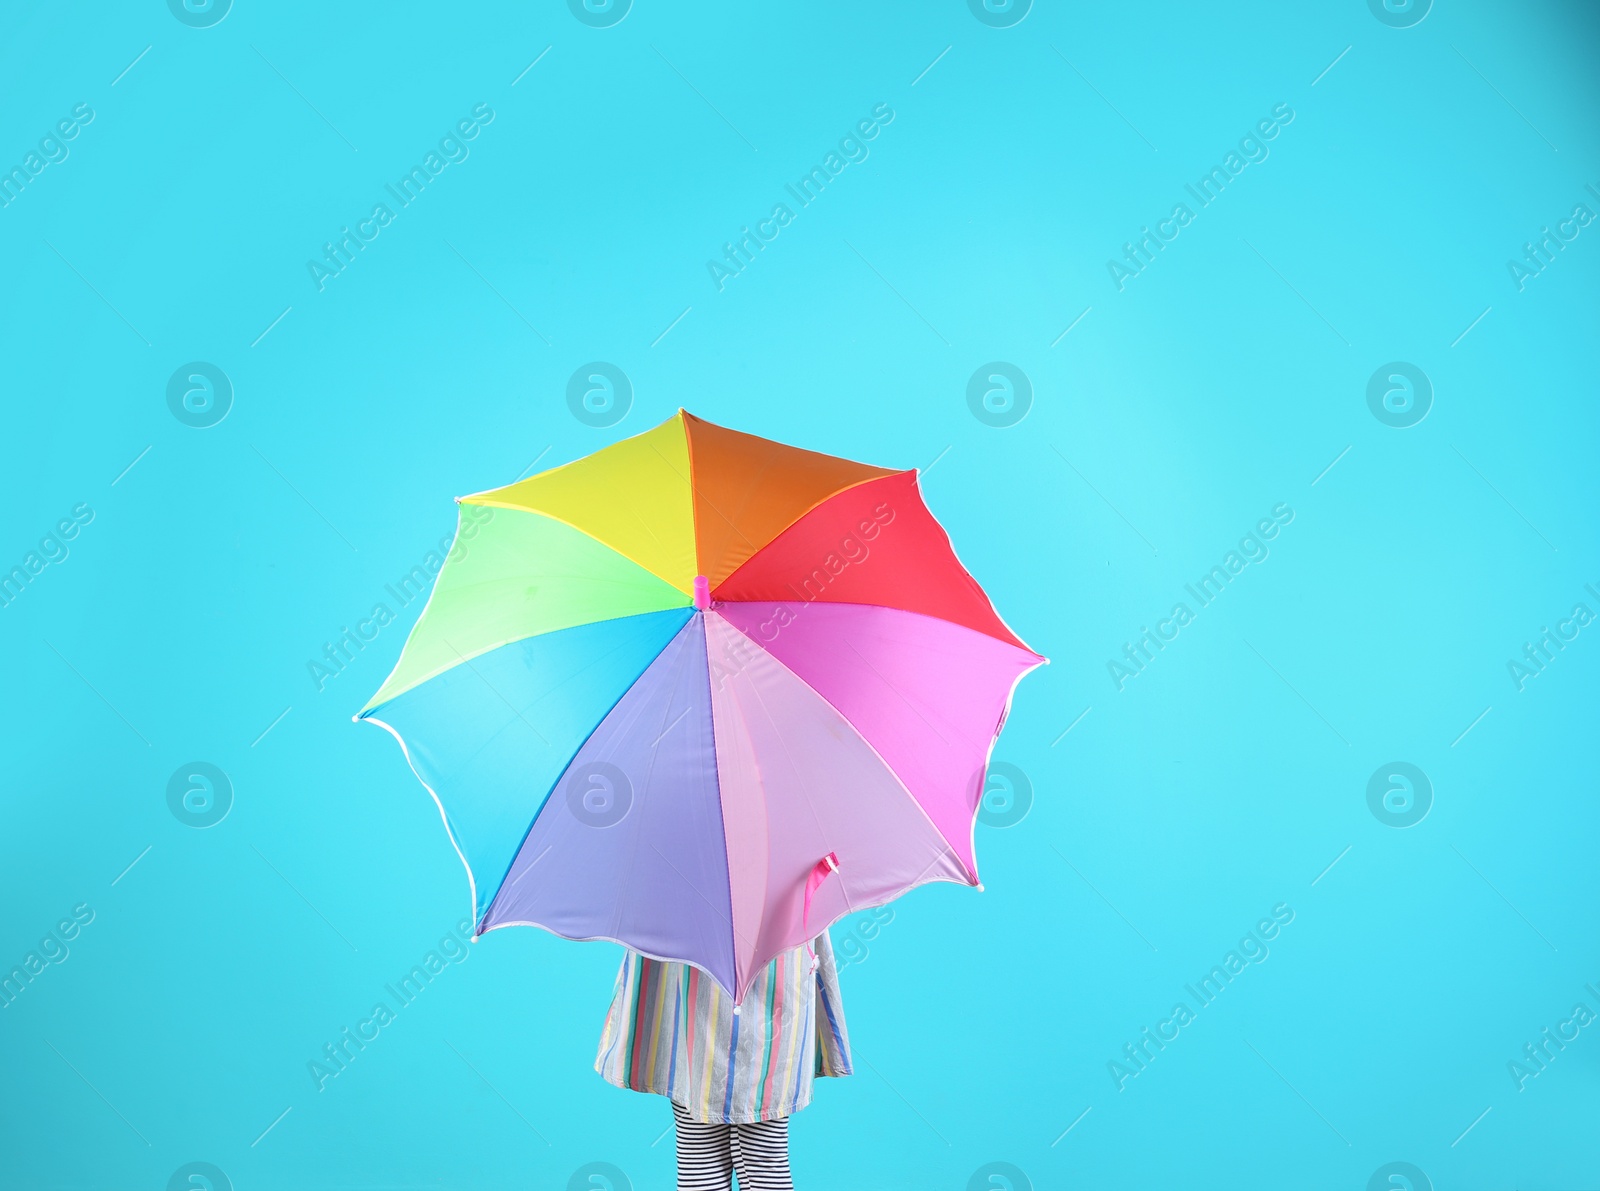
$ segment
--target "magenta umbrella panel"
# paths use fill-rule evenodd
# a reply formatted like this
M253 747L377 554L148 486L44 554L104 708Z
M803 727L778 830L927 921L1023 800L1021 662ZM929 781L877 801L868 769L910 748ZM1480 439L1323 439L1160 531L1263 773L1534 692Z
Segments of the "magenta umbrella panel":
M649 956L697 965L739 1001L769 961L851 911L882 904L927 881L978 885L973 831L989 757L1020 677L1043 662L1005 626L923 503L915 472L870 467L725 429L682 412L659 427L565 466L462 501L458 536L393 673L360 716L391 731L437 804L471 882L477 931L531 924L570 939L612 939Z

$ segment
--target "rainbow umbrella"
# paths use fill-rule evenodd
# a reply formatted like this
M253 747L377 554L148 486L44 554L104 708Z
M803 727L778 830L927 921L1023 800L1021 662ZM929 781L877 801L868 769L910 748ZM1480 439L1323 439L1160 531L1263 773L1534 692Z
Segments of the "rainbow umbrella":
M390 731L436 802L471 883L476 933L513 925L536 925L568 939L612 939L649 956L697 965L740 1001L765 964L848 912L884 903L929 880L978 885L973 832L989 756L1021 676L1043 661L1007 629L923 502L915 472L879 468L788 446L718 426L681 411L660 425L567 465L460 500L457 537L394 670L358 717Z

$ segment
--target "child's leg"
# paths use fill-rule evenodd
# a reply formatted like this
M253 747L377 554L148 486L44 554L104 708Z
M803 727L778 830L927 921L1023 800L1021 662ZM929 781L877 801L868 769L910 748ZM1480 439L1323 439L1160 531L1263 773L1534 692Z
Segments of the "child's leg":
M788 1117L732 1126L732 1151L738 1174L740 1191L793 1191L788 1158Z
M680 1105L672 1103L676 1126L676 1146L678 1177L678 1191L730 1191L733 1170L730 1140L730 1126L718 1123L699 1122L690 1117Z

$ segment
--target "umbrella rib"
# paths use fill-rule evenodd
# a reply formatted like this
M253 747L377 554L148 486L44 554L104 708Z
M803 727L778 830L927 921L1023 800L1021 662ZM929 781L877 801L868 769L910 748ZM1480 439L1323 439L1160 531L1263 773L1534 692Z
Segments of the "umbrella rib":
M851 730L856 736L874 755L910 800L922 813L927 818L926 812L916 800L898 774L888 764L871 744L862 737L854 725L850 724ZM921 878L935 866L939 861L954 855L954 851L945 837L929 819L929 825L933 832L935 837L945 845L943 850L934 852L933 859L921 872L911 887L921 883ZM759 691L755 691L756 697L763 713L777 733L777 725L765 703L761 699ZM798 675L794 675L796 679L802 683L844 720L843 714L817 692ZM791 768L794 768L793 754L788 747L788 743L779 732L779 739L790 762ZM851 903L848 890L841 881L841 888L844 889L847 905L847 913L855 912L856 907ZM815 820L816 816L815 808L807 794L807 805ZM782 661L774 657L773 660L782 666ZM821 825L819 820L817 824L820 832ZM793 670L789 670L789 674L794 674ZM959 856L956 861L959 865ZM789 669L785 665L784 670Z
M691 477L683 476L668 458L652 443L651 447L658 455L670 470L686 483L689 489L692 509L696 502L697 492ZM707 498L705 498L706 506L716 513L748 544L753 547L754 543L739 530L737 525L720 509Z
M387 703L407 692L471 659L483 656L503 647L550 633L558 632L640 616L650 616L661 612L680 611L686 606L679 604L656 609L628 613L556 627L495 641L471 653L469 657L445 638L440 637L457 656L457 661L432 669L411 681L402 689L387 696L382 703ZM404 646L394 668L379 689L379 694L388 687L390 681L406 659L406 655L418 630L424 622L427 612L425 607ZM452 589L452 595L487 586L489 583L471 583ZM589 579L590 582L606 582L621 585L623 580ZM567 579L587 577L560 575L553 578ZM374 710L383 704L372 703L367 710ZM430 593L430 604L434 596Z
M814 501L791 519L767 542L758 546L751 542L752 551L729 575L729 581L748 564L808 516L835 498L864 485L907 473L878 469L886 473L854 480Z
M938 728L926 718L910 699L884 676L852 643L846 641L846 644L857 657L892 691L923 721L934 734L947 742L949 738ZM944 832L939 830L937 824L934 824L936 831L939 831L940 838L944 839L947 845L951 846L951 851L954 851L954 845L950 845L949 841ZM840 715L845 718L847 723L851 723L851 727L856 731L858 735L862 735L860 729L845 716L841 710ZM901 783L902 787L906 789L909 795L909 787L902 778ZM895 772L885 758L883 763L890 768L891 772ZM974 853L973 861L976 865L976 857ZM913 801L916 801L914 794L912 796ZM987 759L986 757L985 770L987 767ZM898 772L895 776L899 777ZM862 737L865 740L864 734Z
M551 849L554 845L547 845L531 863L519 873L511 882L511 887L514 888L524 880Z
M498 501L476 500L469 497L459 498L458 503L469 503L482 507L502 508L507 510L546 518L584 535L605 548L620 556L674 589L681 591L685 590L668 578L640 562L594 532L553 512L523 504L512 504Z
M706 894L695 881L691 879L650 839L648 844L687 886L721 918L728 923L731 932L742 941L747 941L732 920L731 913L732 904L730 887L729 912L725 913ZM676 680L681 676L684 668L692 662L693 649L684 649L675 661L675 670L669 685L675 691L679 685ZM612 937L620 937L622 909L628 898L623 896L618 898L616 914L613 919ZM628 884L639 867L631 861L637 854L639 833L635 833L633 854L625 870ZM658 742L690 713L686 710L657 735L653 744ZM670 699L661 714L663 721L670 711ZM655 755L652 747L652 766ZM718 806L720 812L720 785ZM627 884L622 892L626 894ZM724 834L724 850L726 845Z
M542 702L547 698L556 693L576 677L596 668L599 665L624 649L629 647L629 643L622 643L613 644L605 649L604 652L597 654L582 662L574 668L561 675L558 680L549 684L548 688L538 695L538 697L532 700L528 706L532 707ZM487 740L483 744L478 751L481 752L483 748L487 748L492 743L498 739L501 734L510 724L508 723ZM607 618L611 621L627 619L634 615L645 616L653 616L658 615L658 612L651 612L649 613L630 614L630 616ZM609 621L592 621L582 625L569 626L569 628L578 628L589 627L596 624L606 623ZM532 636L518 639L502 644L514 644L521 641L532 640ZM681 609L663 609L659 611L665 612L682 611ZM655 656L659 656L660 652L664 651L665 647L663 645L662 650L658 650L651 660L653 662ZM607 716L615 705L613 702L612 707L607 707ZM677 629L673 635L675 637L682 627L681 625L678 631ZM568 765L570 765L572 758L568 758ZM634 681L636 681L640 675L636 675ZM565 774L565 767L563 767L562 774ZM452 669L455 667L447 667L446 669ZM554 631L567 631L565 630L551 630ZM631 689L632 682L628 685ZM544 635L542 634L536 634L534 636ZM497 646L494 648L500 648L503 646Z
M517 576L513 581L505 578L490 579L461 583L453 587L452 592L464 592L491 587L512 581L527 587L532 580L549 581L580 581L594 586L609 585L624 587L636 586L637 580L631 577L624 578L577 572L558 572L548 571ZM607 550L618 555L663 584L667 582L609 544L601 543Z
M713 771L716 788L718 822L721 829L723 858L727 877L727 918L733 955L734 982L737 989L739 979L740 945L746 940L735 919L735 901L733 883L733 862L728 836L726 810L723 798L722 775L718 745L716 703L711 686L710 629L707 616L702 615L703 653L705 660ZM698 522L696 513L695 527L697 556L698 561ZM748 940L753 955L756 940ZM688 439L686 422L685 427L686 443ZM690 447L692 467L692 442Z
M740 934L731 919L731 885L730 889L729 914L724 914L699 886L678 868L653 841L645 841L659 855L687 886L720 916L727 921L734 934ZM670 685L671 689L676 690L679 684L677 680L681 675L684 668L692 662L693 649L684 649L674 663L675 669ZM624 870L628 875L625 879L624 894L638 866L632 862L637 853L639 833L635 833L633 854ZM653 745L658 742L690 713L686 710L657 735L652 745L651 759L653 768L655 756ZM616 913L613 919L612 935L619 938L623 905L628 901L624 896L618 899ZM663 721L670 711L671 704L669 700L662 713ZM719 786L719 812L720 808L720 790Z
M643 674L683 631L690 620L686 620L640 670L613 702L572 752L545 792L544 798L530 819L528 826L512 854L512 858L495 887L494 893L490 895L490 904L485 913L485 918L493 908L505 883L527 843L529 837L549 802L551 794L569 772L578 754ZM599 659L595 659L579 668L579 673L597 664ZM621 646L615 646L606 656ZM443 815L442 804L440 810Z
M665 466L684 482L689 496L691 523L691 535L697 571L699 563L698 554L698 537L695 519L696 493L692 477L683 475L658 447L651 441L650 447L662 461ZM685 449L688 453L688 438L685 432ZM720 514L707 500L707 505ZM650 527L646 526L648 533Z
M763 645L746 634L747 638L809 689L848 724L853 732L870 748L912 801L926 815L926 810L911 792L901 776L866 738L858 726L819 691ZM946 734L928 720L916 706L900 691L851 643L846 641L847 647L893 692L942 740L948 740ZM939 838L947 844L947 852L938 855L954 854L954 847L928 816L929 820Z
M787 760L792 773L799 774L793 753L756 685L752 682L749 687L763 715L777 738ZM805 799L807 808L820 835L827 835L817 814L806 783L801 783L802 789L806 790ZM846 891L847 906L849 902L848 890Z
M927 815L926 811L910 792L901 778L888 764L871 744L861 735L854 725L850 724L850 728L855 735L873 754L914 806L920 811L929 824L935 838L945 845L943 850L934 852L933 860L922 870L912 887L921 882L921 877L933 868L938 862L954 855L954 850L942 833ZM773 728L789 761L791 769L795 769L794 756L761 695L752 685L752 690L764 715ZM844 715L803 680L773 655L773 661L790 673L843 720ZM850 897L848 887L841 881L841 887L845 896L847 908L846 913L853 913L856 909ZM823 827L817 817L814 805L807 793L806 799L807 807L821 832ZM955 857L959 866L959 857Z
M617 899L612 920L612 936L620 936L623 910L628 901L627 894L632 885L634 876L638 870L636 862L641 833L636 829L631 836L632 847L628 863L624 868L623 886ZM667 676L669 680L665 685L670 694L662 709L661 720L665 719L670 710L672 702L670 692L675 692L677 688L677 679L681 674L685 659L693 650L681 649L671 663L671 673ZM650 753L650 768L644 776L645 780L643 788L648 790L650 773L653 771L656 755L654 747L670 728L660 731L652 745ZM630 692L649 670L648 666L629 688ZM664 650L677 641L683 630L679 631ZM659 852L651 841L651 848ZM693 623L692 617L685 627Z
M730 913L726 913L677 867L667 855L651 841L650 846L673 870L723 921L727 922L732 933L737 936L741 942L753 942L750 938L742 933L733 921ZM730 910L731 908L731 889L730 891Z
M869 750L894 780L896 784L926 821L935 838L944 844L944 850L935 854L935 860L952 857L960 868L966 869L949 840L933 821L931 817L906 784L904 780L854 724L820 692L775 655L763 648L762 652L786 672L790 674L845 723L858 740ZM774 722L757 690L756 697L768 719L769 723ZM785 750L793 766L793 754L789 752L787 743L779 735ZM807 802L815 818L815 812L808 797Z

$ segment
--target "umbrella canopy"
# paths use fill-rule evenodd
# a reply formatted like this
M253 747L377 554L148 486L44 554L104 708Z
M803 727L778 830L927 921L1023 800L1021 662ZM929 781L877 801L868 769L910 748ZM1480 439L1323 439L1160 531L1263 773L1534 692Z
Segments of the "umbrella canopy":
M611 939L653 957L696 964L739 1000L770 959L851 911L882 904L929 880L978 885L973 831L989 755L1020 677L1042 661L1005 626L923 502L915 473L868 466L726 429L681 411L657 427L564 466L460 500L458 535L394 670L358 717L388 729L435 800L470 879L477 931L531 924L570 939Z

